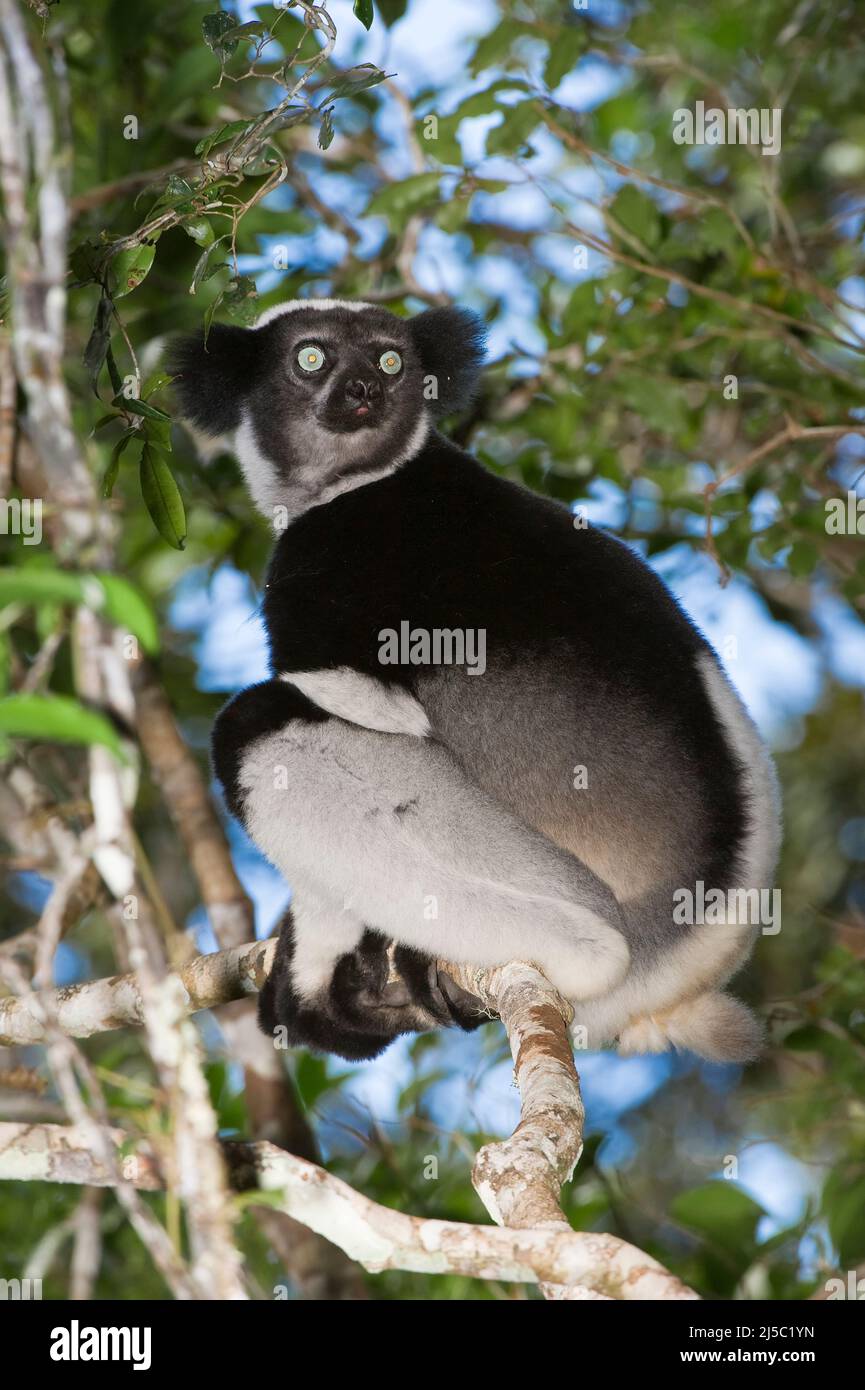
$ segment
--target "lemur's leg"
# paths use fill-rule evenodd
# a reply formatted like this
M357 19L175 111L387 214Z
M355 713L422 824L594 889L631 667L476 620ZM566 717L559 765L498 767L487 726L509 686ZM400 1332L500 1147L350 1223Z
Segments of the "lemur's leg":
M280 937L273 968L259 995L259 1022L264 1032L275 1036L278 1028L284 1029L283 1040L290 1045L305 1045L356 1060L374 1057L400 1033L457 1025L471 1030L485 1021L474 1000L445 976L440 982L432 959L409 947L396 947L383 935L366 927L335 894L332 885L305 883L299 869L289 875L296 894L280 925ZM219 715L213 733L213 760L232 810L244 824L244 797L236 777L249 744L264 732L283 728L292 718L314 723L324 717L320 710L276 680L243 690ZM285 786L286 765L273 765L274 786ZM319 864L319 876L327 880L327 863Z
M272 681L241 694L221 714L214 733L215 765L234 807L253 839L293 884L325 886L331 902L341 902L355 920L409 948L484 967L519 957L535 961L567 998L580 999L602 994L623 978L630 962L618 905L610 889L577 860L518 819L469 780L449 751L432 740L372 731L326 716L286 682ZM297 985L290 960L285 967Z

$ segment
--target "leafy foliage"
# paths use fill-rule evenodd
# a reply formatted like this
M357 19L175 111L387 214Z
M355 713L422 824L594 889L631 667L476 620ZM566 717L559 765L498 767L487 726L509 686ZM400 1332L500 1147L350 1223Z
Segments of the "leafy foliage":
M718 573L737 572L774 617L825 653L814 627L814 602L828 594L856 627L865 601L863 534L827 531L825 502L854 488L863 457L863 42L854 7L754 3L594 6L583 12L550 0L500 0L496 17L462 51L459 67L412 91L368 60L364 33L397 35L416 9L402 0L358 1L337 49L304 7L256 6L246 23L209 1L67 0L49 25L69 64L74 148L68 375L88 462L121 523L120 573L107 575L92 555L64 570L5 534L0 582L0 756L26 756L53 790L68 824L81 825L84 780L80 743L120 747L114 725L77 701L67 619L74 604L98 607L160 658L160 677L204 766L207 730L224 693L200 689L189 635L172 630L168 610L179 581L232 566L260 582L270 540L228 456L203 464L172 419L171 384L158 365L166 336L223 319L246 324L271 303L299 295L380 296L401 314L454 294L485 314L498 347L480 399L451 429L493 469L566 502L614 496L618 531L651 555L712 556ZM659 1074L648 1098L597 1120L566 1202L575 1228L609 1230L636 1241L709 1296L803 1297L834 1271L865 1262L865 989L862 695L823 670L822 698L781 755L786 809L783 933L762 939L746 988L770 1017L772 1052L739 1083L681 1060ZM475 1102L508 1068L494 1027L474 1053L425 1037L407 1051L388 1125L363 1108L349 1074L306 1055L291 1059L296 1089L335 1169L377 1200L430 1216L483 1220L467 1174L483 1133ZM741 144L681 146L672 139L673 112L699 102L782 111L782 151L776 159ZM143 1050L135 1037L106 1035L87 1044L118 1118L146 1133L162 1122ZM0 1190L0 1241L9 1278L24 1267L38 1239L71 1214L72 1192L33 1184L25 1193ZM145 781L136 810L136 828L175 921L187 921L198 895L156 789ZM143 1299L165 1292L110 1194L101 1217L106 1252L97 1294ZM768 1143L801 1164L802 1200L794 1214L770 1214L727 1169ZM528 1298L468 1280L391 1274L369 1280L376 1298ZM96 905L71 941L80 973L112 974L111 924ZM215 1061L210 1081L225 1132L243 1133L246 1117L236 1077ZM275 1284L274 1260L244 1217L243 1246L262 1289ZM0 896L3 932L21 929L21 886ZM47 1296L65 1294L61 1262L54 1262Z

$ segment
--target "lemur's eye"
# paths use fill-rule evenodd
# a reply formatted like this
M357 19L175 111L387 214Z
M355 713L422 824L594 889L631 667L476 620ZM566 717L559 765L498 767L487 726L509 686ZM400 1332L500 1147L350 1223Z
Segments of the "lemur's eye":
M307 372L316 372L323 367L325 359L323 350L312 344L306 344L299 350L297 360L301 369Z
M398 353L394 350L387 350L381 356L379 360L379 367L387 374L394 375L398 373L402 366L402 360Z

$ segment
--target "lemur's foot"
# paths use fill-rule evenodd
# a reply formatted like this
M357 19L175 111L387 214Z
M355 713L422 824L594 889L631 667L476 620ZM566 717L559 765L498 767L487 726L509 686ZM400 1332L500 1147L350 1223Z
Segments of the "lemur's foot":
M446 973L438 968L436 960L411 947L397 946L394 955L394 966L400 977L404 980L415 1003L424 1009L436 1022L429 1026L457 1026L467 1031L473 1030L490 1019L478 999L463 989Z
M402 946L393 951L394 966L399 978L391 979L391 943L380 933L367 928L355 949L337 958L330 981L313 996L303 997L295 985L292 968L295 946L293 921L289 912L283 920L273 968L260 993L258 1016L261 1029L285 1045L335 1053L349 1060L372 1059L403 1033L428 1031L443 1026L476 1027L486 1019L466 1004L472 998L438 971L432 958Z
M454 1021L449 1012L438 1005L431 990L418 991L410 979L391 979L390 942L380 933L367 928L357 946L337 959L330 980L313 995L303 996L296 986L293 973L295 942L293 918L289 912L283 920L274 965L259 997L259 1023L263 1031L287 1046L304 1046L317 1051L332 1052L352 1061L374 1058L402 1033L429 1030Z

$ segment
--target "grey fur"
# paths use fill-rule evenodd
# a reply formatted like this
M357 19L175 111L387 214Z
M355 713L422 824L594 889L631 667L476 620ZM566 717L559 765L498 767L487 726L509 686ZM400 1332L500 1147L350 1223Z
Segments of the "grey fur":
M575 1007L575 1037L593 1049L618 1039L625 1052L686 1045L714 1060L748 1060L758 1048L761 1029L747 1009L721 991L753 948L757 928L746 922L678 924L671 908L676 889L695 885L717 839L726 836L725 872L743 889L770 885L780 840L777 788L771 761L741 702L705 644L667 617L631 659L594 671L592 653L610 648L604 603L595 604L596 628L575 645L569 641L570 607L545 637L542 611L476 679L465 665L418 666L408 686L352 669L314 640L352 594L338 587L310 620L308 646L286 648L304 669L277 672L330 718L317 723L300 718L244 747L239 776L243 818L251 836L296 889L292 983L305 999L320 995L338 958L352 951L366 928L437 957L489 967L515 957L534 960ZM263 379L242 384L234 445L257 505L282 525L376 480L399 497L438 447L409 320L383 321L380 307L304 300L277 307L263 318L252 343L271 343ZM382 382L385 404L375 418L351 396L351 372L375 373L359 352L367 322L406 356L402 384ZM336 366L318 396L291 364L298 342L329 326ZM628 591L630 633L665 598L641 584ZM358 553L352 534L335 542L327 564L340 579ZM511 505L496 496L469 538L484 538ZM725 821L715 804L718 764L729 771L731 813ZM396 508L370 550L375 557L402 531L403 514ZM417 534L395 569L402 585L417 548ZM435 555L447 577L449 533L445 525ZM503 529L505 567L523 536ZM531 595L562 594L555 577L545 576ZM535 576L545 554L541 532L527 564ZM436 591L428 553L417 590ZM604 581L614 585L626 564L624 548ZM282 539L285 546L305 530L328 515L321 512ZM456 368L448 386L450 402L462 400ZM453 608L468 607L470 590L457 587ZM326 574L312 551L303 574ZM705 736L714 738L716 762L703 755ZM571 779L582 764L589 777L578 789ZM460 525L461 489L454 505L454 525ZM477 364L471 341L464 361ZM595 570L581 578L591 590ZM683 722L692 736L682 747Z

